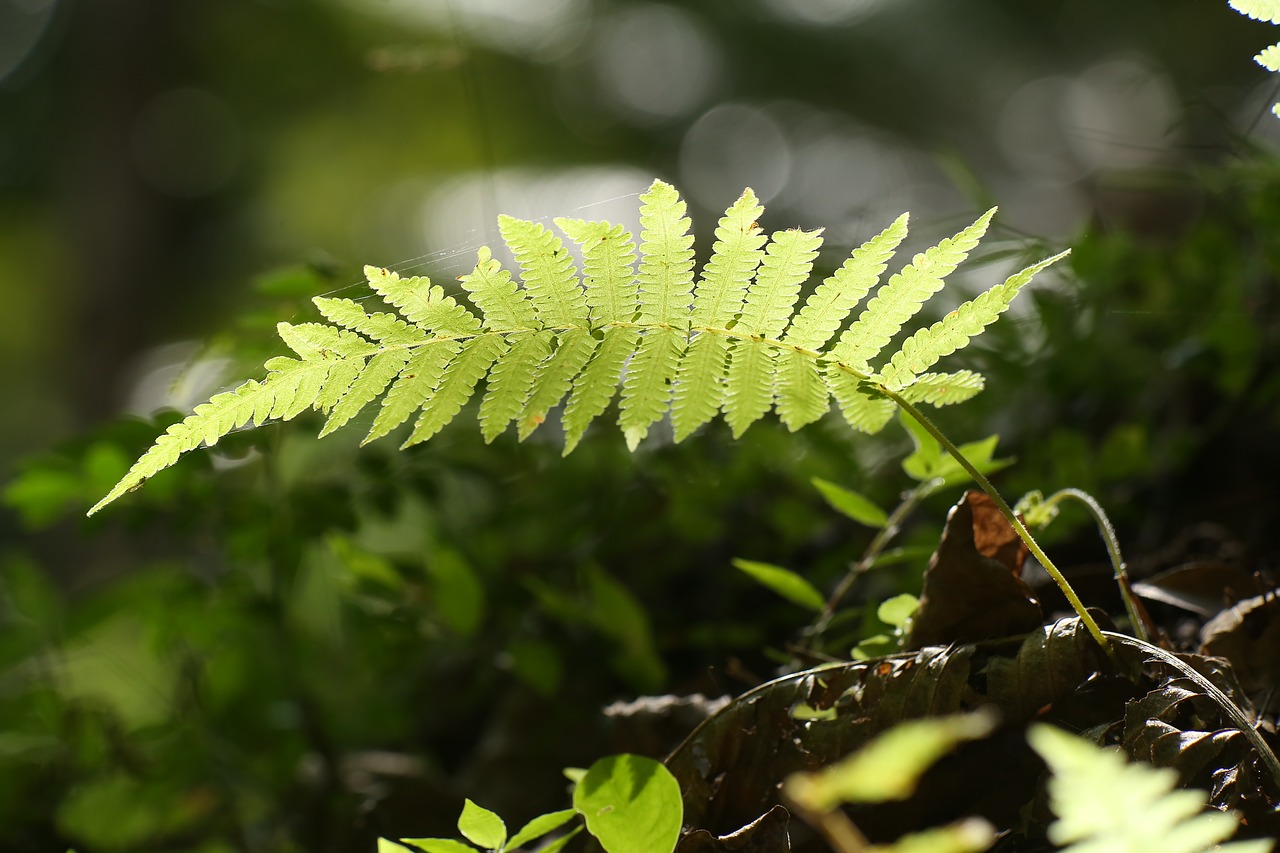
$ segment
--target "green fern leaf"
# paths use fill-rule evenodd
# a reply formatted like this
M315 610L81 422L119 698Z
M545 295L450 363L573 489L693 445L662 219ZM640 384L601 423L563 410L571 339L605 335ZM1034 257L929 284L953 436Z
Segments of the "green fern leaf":
M490 331L531 330L537 327L537 319L533 305L524 291L518 288L509 271L505 270L497 260L493 259L491 249L483 246L478 252L478 261L473 272L460 278L461 285L471 294L471 300L481 311L484 317L484 327Z
M779 418L793 432L810 423L817 421L830 410L830 396L828 388L818 368L816 361L805 354L794 350L780 350L775 357L776 366L775 393Z
M726 375L731 339L703 332L697 333L685 351L678 368L671 415L675 442L680 442L718 414L724 400Z
M585 326L587 321L587 304L572 259L559 238L540 224L505 216L499 216L500 231L522 268L524 285L531 297L536 312L544 327L564 328Z
M745 293L763 258L766 239L757 221L765 210L751 190L747 189L725 213L717 225L715 246L696 288L693 316L693 325L724 328L741 312Z
M413 345L427 342L427 335L422 329L408 324L394 315L383 313L368 314L357 302L347 299L317 297L312 300L323 316L331 322L383 344L396 345Z
M1231 8L1253 19L1271 23L1280 23L1280 0L1228 0Z
M1063 252L1024 269L954 310L943 319L913 334L892 357L888 365L881 370L881 382L892 390L900 390L915 381L917 375L933 365L939 359L964 347L1002 314L1022 288L1040 271L1066 256L1070 252Z
M575 381L562 418L566 441L564 455L570 453L578 444L590 423L606 409L616 392L625 360L635 352L640 333L631 327L611 327L604 334L604 338L591 361Z
M633 322L638 306L638 293L634 263L636 250L632 234L619 225L573 219L557 218L554 223L568 236L582 247L585 293L592 321L597 326L617 322Z
M551 358L541 363L528 399L518 425L518 435L521 442L539 425L544 422L547 412L561 401L569 391L574 377L580 373L595 351L598 341L586 329L574 329L559 336L555 351Z
M892 400L870 390L863 380L846 372L835 365L830 365L824 377L830 390L847 422L853 429L869 434L878 433L892 417L896 407Z
M382 393L393 379L400 374L410 356L409 350L398 349L381 352L373 356L364 367L364 372L354 379L342 398L333 407L319 437L324 437L347 423Z
M482 336L472 339L464 344L457 358L451 362L445 371L433 396L431 405L423 409L409 437L404 443L403 448L428 440L452 420L473 395L477 384L488 372L492 364L507 351L507 343L502 337Z
M1266 48L1254 57L1255 61L1260 65L1268 70L1273 72L1280 71L1280 43Z
M447 367L460 348L458 342L446 339L434 341L420 349L406 362L397 379L384 398L382 406L369 432L361 443L366 444L384 436L403 423L430 400Z
M672 186L661 181L654 181L649 190L641 195L640 219L642 227L639 275L640 309L637 322L643 325L663 324L683 329L688 327L693 285L693 236L689 232L691 222L685 215L686 205Z
M1048 785L1052 809L1059 817L1048 829L1049 839L1069 853L1106 850L1110 853L1144 853L1155 850L1177 853L1266 853L1274 847L1271 839L1220 843L1235 833L1240 819L1234 812L1205 811L1207 796L1199 790L1174 790L1178 774L1170 769L1160 769L1138 762L1129 763L1118 750L1098 748L1088 741L1044 724L1037 724L1029 730L1028 739L1054 773Z
M750 341L735 340L731 346L723 408L725 420L729 425L735 438L740 437L750 425L763 416L769 409L773 402L772 380L774 363L774 351Z
M465 336L477 333L481 326L479 319L452 297L445 294L441 287L431 285L429 278L422 276L402 278L397 273L367 265L364 271L372 289L410 321L426 331L445 336Z
M660 327L645 334L641 339L638 350L628 366L621 399L619 423L629 448L634 450L647 434L650 427L664 416L670 404L672 381L687 338L683 332Z
M965 370L945 374L929 373L916 377L912 384L900 392L900 396L909 403L925 403L935 406L944 406L963 402L977 395L984 388L984 379L981 375Z
M941 288L945 277L956 269L985 233L995 211L993 207L972 225L923 253L917 254L910 265L890 278L870 301L864 313L845 331L831 354L834 359L864 372L869 371L869 363L901 328L905 321L916 314L927 299Z
M93 511L97 510L202 444L211 446L230 430L272 419L289 420L312 408L328 414L320 435L329 434L381 399L365 442L384 436L416 416L405 447L430 439L457 416L485 382L478 413L482 436L492 442L513 420L522 441L563 402L564 453L571 451L621 388L618 421L629 447L635 449L656 423L669 415L678 442L721 412L737 437L772 408L792 431L823 417L833 395L850 426L875 433L891 419L896 402L950 405L981 391L983 378L971 372L922 373L938 359L958 349L997 318L1032 275L1058 258L1027 268L908 340L877 375L869 363L976 245L992 214L920 255L883 285L833 346L830 341L876 283L907 231L906 214L850 254L841 268L816 287L797 313L796 303L821 243L821 231L781 231L767 243L756 222L764 209L747 189L719 221L713 255L694 287L692 239L685 203L671 186L657 180L641 198L641 241L638 263L635 241L620 225L557 218L557 226L582 249L582 280L560 238L538 224L503 216L501 229L522 270L523 283L502 267L488 248L479 249L475 268L459 280L479 315L422 276L405 278L382 268L366 267L370 287L395 313L369 312L356 300L318 296L314 301L325 323L279 324L278 333L298 358L276 357L265 363L266 378L216 396L163 434Z
M502 433L510 422L518 418L532 389L539 365L551 355L552 332L536 332L527 334L513 335L509 338L510 346L505 358L499 359L490 372L488 387L479 412L482 434L486 443L490 443Z
M808 349L818 349L825 346L853 309L878 281L898 246L907 234L908 214L904 214L885 230L853 251L841 267L814 290L789 328L783 340L792 345Z

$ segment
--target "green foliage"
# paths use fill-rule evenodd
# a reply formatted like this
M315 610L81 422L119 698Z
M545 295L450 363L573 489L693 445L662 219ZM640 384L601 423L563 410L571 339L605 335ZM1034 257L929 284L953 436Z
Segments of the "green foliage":
M1127 761L1119 751L1100 749L1086 740L1041 723L1031 728L1028 739L1053 772L1049 785L1050 800L1057 819L1049 828L1049 839L1072 853L1103 851L1110 853L1143 853L1152 849L1177 853L1204 853L1213 849L1225 853L1266 853L1273 848L1273 841L1259 840L1218 844L1233 835L1239 825L1239 817L1231 812L1205 812L1206 794L1191 790L1174 790L1178 777L1175 771Z
M856 492L815 476L811 481L830 506L842 514L860 523L873 528L883 528L888 522L888 514L868 498Z
M535 817L508 839L505 823L497 814L466 799L457 826L459 833L479 848L500 853L516 850L525 845L540 839L564 825L578 815L573 808L551 812ZM475 847L449 838L405 838L395 842L384 838L379 840L378 853L402 853L407 846L429 853L475 853ZM561 849L580 829L579 827L540 849L545 853Z
M1230 7L1252 19L1280 25L1280 3L1275 0L1229 0ZM1272 72L1280 72L1280 42L1266 48L1255 56L1255 62ZM1280 104L1275 104L1271 110L1280 117Z
M674 849L681 830L683 810L680 786L668 770L659 762L640 756L624 754L605 758L594 763L574 789L573 806L584 818L588 830L597 838L608 853L669 853Z
M809 581L792 571L772 564L742 559L733 559L734 566L784 598L800 606L816 612L821 612L825 605L825 598Z
M911 620L919 607L919 599L913 595L904 593L892 597L879 604L876 611L878 620L893 629L891 634L878 633L864 638L852 649L850 656L856 660L866 660L880 655L892 653L900 649L910 629Z
M639 274L631 273L632 236L609 222L556 221L583 249L585 281L559 238L537 223L501 217L501 234L522 268L522 286L483 248L473 272L461 280L480 317L424 277L404 278L383 269L366 268L370 288L398 313L368 312L355 301L320 297L314 303L329 323L279 324L279 335L296 356L269 359L266 377L217 395L164 433L91 513L178 461L179 456L249 424L294 418L311 408L327 414L322 436L347 423L380 395L383 401L364 442L382 437L417 415L404 447L427 440L455 417L487 376L479 413L482 434L490 442L514 422L523 441L567 395L563 419L567 454L621 386L618 421L629 447L634 449L657 421L670 414L677 442L722 411L736 438L773 407L791 431L823 417L834 396L851 427L870 434L884 427L896 399L942 407L969 399L984 387L975 372L925 373L937 360L963 347L1000 315L1030 278L1066 253L1033 264L908 338L901 349L883 359L880 352L978 244L995 211L923 253L887 281L832 346L829 342L877 280L907 229L905 216L858 249L795 309L821 243L820 231L782 230L765 242L755 221L762 209L749 189L724 213L711 260L695 286L690 222L676 189L657 180L642 197Z

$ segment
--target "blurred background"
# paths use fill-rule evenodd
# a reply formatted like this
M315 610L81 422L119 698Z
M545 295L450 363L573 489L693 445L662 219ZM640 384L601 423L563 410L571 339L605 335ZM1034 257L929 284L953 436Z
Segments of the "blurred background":
M731 570L732 556L783 562L829 588L871 536L827 510L807 481L815 474L851 485L890 507L906 483L897 464L910 444L898 428L864 441L833 419L796 436L764 423L735 445L718 426L680 448L657 436L631 458L608 428L562 463L556 435L484 447L466 422L415 451L354 450L358 429L317 446L305 425L232 436L90 522L80 517L169 421L248 375L274 350L274 322L309 318L310 295L359 295L365 262L451 283L496 236L495 216L605 218L635 227L637 196L656 175L682 188L706 253L716 216L749 185L767 206L766 229L825 226L827 268L906 209L913 212L911 254L1001 205L992 235L957 279L943 311L1028 259L1073 246L1071 264L1046 275L962 365L988 373L988 392L941 420L960 441L996 434L1016 464L997 483L1012 498L1031 488L1087 487L1113 512L1138 572L1210 556L1248 572L1274 568L1280 341L1280 183L1276 80L1251 60L1276 34L1216 1L752 0L659 3L616 0L0 0L0 479L0 848L211 850L370 849L376 833L447 834L463 793L525 817L563 801L557 769L611 749L600 705L650 690L740 691L805 620ZM1106 555L1082 518L1064 521L1058 544L1085 576ZM934 542L953 492L928 504L906 542ZM865 601L920 585L917 566L870 582Z

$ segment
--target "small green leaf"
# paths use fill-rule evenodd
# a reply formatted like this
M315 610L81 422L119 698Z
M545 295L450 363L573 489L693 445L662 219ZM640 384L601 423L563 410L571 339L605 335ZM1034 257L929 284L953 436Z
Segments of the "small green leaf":
M510 838L508 847L513 849L541 837L563 825L576 816L577 812L571 808L541 815L531 820Z
M483 848L496 849L501 848L507 839L506 825L498 815L476 804L467 798L457 825L460 833L471 842Z
M539 848L538 853L558 853L576 836L582 831L583 827L578 826L568 833L543 847Z
M902 468L909 477L923 483L938 479L942 481L938 488L960 484L968 481L970 477L955 459L943 452L942 448L924 427L907 414L901 413L900 420L915 444L915 451L903 460ZM1014 459L994 459L999 436L993 435L981 440L960 445L958 449L978 471L986 475L1002 469L1012 464Z
M596 837L608 853L670 853L678 840L683 820L683 806L679 783L659 761L635 755L623 754L604 758L594 763L574 789L573 800L574 808L583 815L589 832Z
M904 628L919 607L919 599L915 596L908 594L901 594L890 598L880 604L877 610L877 615L880 620L898 629Z
M792 706L789 710L790 715L793 719L803 721L830 721L837 719L837 711L834 706L822 709L816 708L808 703L800 702Z
M378 853L405 853L405 845L411 845L428 853L477 853L474 847L452 839L438 838L405 838L398 844L387 839L379 839Z
M896 652L900 649L900 641L887 634L880 633L868 637L862 640L851 650L850 657L854 660L867 660Z
M839 512L860 523L876 529L883 528L888 522L888 514L869 499L858 493L817 477L813 477L811 481L830 505Z
M972 713L905 722L876 737L856 753L818 772L793 774L784 784L784 792L794 801L810 811L827 812L846 802L873 803L906 799L914 792L921 776L935 762L962 742L983 737L992 731L996 722L993 713L981 711Z
M733 559L733 565L776 593L798 605L817 612L822 611L825 606L825 599L815 587L798 574L782 567L766 563L741 559Z
M572 767L562 768L562 774L571 782L575 785L579 784L586 775L587 771L585 768Z

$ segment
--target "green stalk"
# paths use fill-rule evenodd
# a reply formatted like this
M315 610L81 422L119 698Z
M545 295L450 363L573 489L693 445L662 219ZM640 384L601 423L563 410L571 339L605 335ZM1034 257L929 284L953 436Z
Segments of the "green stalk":
M1149 618L1134 596L1115 531L1105 511L1093 496L1078 488L1065 488L1044 499L1043 507L1051 510L1064 500L1074 500L1084 505L1093 517L1104 540L1130 623L1140 640L1151 643L1153 635L1149 625Z
M962 467L993 501L996 506L1028 548L1057 584L1091 635L1116 666L1123 672L1124 667L1110 642L1087 610L1066 578L1051 560L1005 500L990 482L936 426L918 409L899 394L878 384L876 389L891 399L926 429L930 434Z

